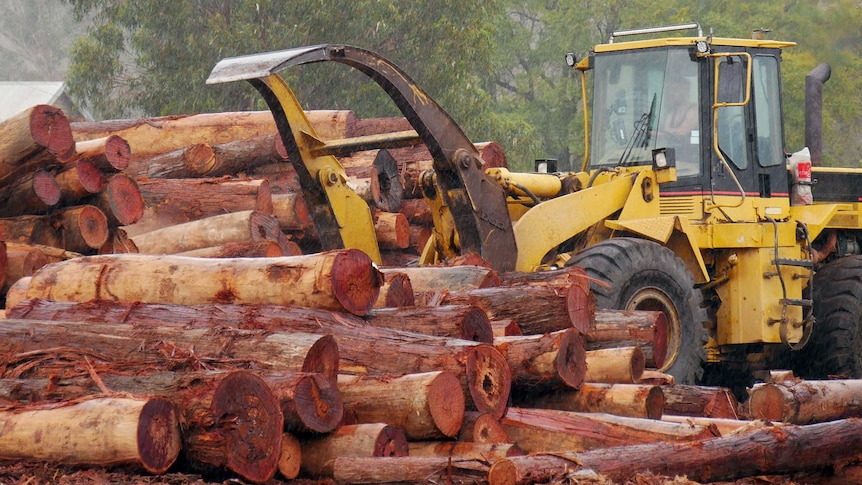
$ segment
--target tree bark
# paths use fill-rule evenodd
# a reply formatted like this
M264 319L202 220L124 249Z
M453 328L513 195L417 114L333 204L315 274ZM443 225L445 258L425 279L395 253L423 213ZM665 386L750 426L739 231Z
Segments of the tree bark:
M676 384L668 386L661 386L665 396L665 414L688 416L699 416L717 418L740 419L737 400L730 389L721 387L714 387ZM764 419L764 416L757 416Z
M336 483L343 484L374 483L484 483L490 465L484 460L461 460L449 458L429 457L366 457L340 456L335 459L333 465L333 473Z
M422 441L412 441L408 443L409 456L451 458L457 460L483 460L492 463L499 459L514 456L520 456L524 454L516 444L506 443L486 444L488 443L464 442Z
M173 204L158 204L158 205L146 207L143 215L136 223L127 226L123 226L123 230L128 237L133 237L148 232L178 224L189 222L191 220L182 209Z
M651 419L661 419L665 403L665 399L662 387L658 386L631 384L614 384L584 383L577 389L562 389L539 395L514 394L521 398L516 401L517 406L579 412L598 413L604 413L627 417Z
M645 368L645 358L639 347L621 347L586 352L586 374L583 381L594 383L623 384L634 384L638 382Z
M541 409L519 408L511 408L501 422L511 440L527 453L570 451L581 451L599 448L661 441L674 442L688 442L717 436L717 430L703 426L692 426L649 419L633 418L597 413L581 413Z
M6 309L10 309L22 301L26 299L26 292L29 288L29 282L31 278L30 276L26 276L12 282L10 286L6 290L4 284L5 294L5 299Z
M649 471L667 476L685 475L688 479L700 482L715 482L774 473L787 474L833 466L837 463L851 462L858 459L858 451L862 443L862 421L854 417L845 420L801 426L790 425L766 428L730 436L700 441L695 447L690 443L659 443L598 449L580 453L560 453L507 458L494 463L488 476L489 484L523 485L551 480L567 475L581 466L590 468L612 480L623 481L638 473Z
M584 347L583 335L572 328L541 335L531 335L516 337L498 337L494 339L494 345L505 357L511 370L513 386L522 390L563 386L577 388L589 373L589 365Z
M341 392L346 412L350 414L351 422L362 423L384 423L402 429L409 440L437 439L457 436L462 424L465 408L464 393L457 375L451 372L441 371L434 371L395 377L388 376L382 377L342 375L338 376L338 387Z
M153 206L164 203L169 203L181 208L191 220L228 213L253 210L266 214L272 214L273 208L269 182L265 179L236 179L232 178L174 179L145 178L136 180L146 206Z
M490 322L485 312L479 308L467 305L445 305L447 306L428 307L383 308L372 310L366 319L371 326L401 330L442 337L449 337L485 343L493 343L493 333Z
M581 320L582 308L581 290L576 287L570 287L565 291L543 286L511 286L509 287L496 287L459 291L450 291L441 295L438 304L459 305L473 305L484 309L491 320L512 319L517 322L524 335L534 335L574 328L581 333L587 333L591 320ZM417 287L411 275L411 280L417 293L422 290ZM421 296L417 295L417 300L422 300Z
M296 372L320 372L327 376L327 369L338 365L337 352L332 337L298 332L290 333L269 333L265 331L216 328L187 328L165 325L157 327L142 325L26 320L9 317L0 328L2 352L10 354L3 377L7 378L55 376L59 378L70 378L88 375L84 358L91 358L96 369L141 371L150 369L154 366L168 370L206 368L234 370L240 367L254 366Z
M401 429L381 423L342 426L331 434L318 438L301 439L302 451L302 469L307 473L315 477L332 476L334 471L333 465L336 458L343 456L376 457L403 457L408 455L408 446L405 435Z
M75 149L69 122L62 110L48 105L38 105L27 109L0 123L0 187L7 186L23 174L60 165L72 157Z
M111 300L116 301L189 305L228 302L239 304L269 303L312 307L350 312L359 315L367 315L377 297L380 284L379 274L368 256L354 248L310 255L276 258L213 259L129 254L92 256L64 261L47 267L31 280L28 297L65 301ZM285 284L291 284L290 291L285 291ZM165 281L171 282L169 287L164 286Z
M12 410L0 411L0 426L4 431L0 437L0 456L4 459L53 462L65 464L105 466L109 465L128 464L140 467L151 473L164 474L175 461L181 449L181 439L177 412L171 402L158 398L134 398L103 397L46 406L28 406Z
M798 382L758 384L750 390L748 399L749 413L752 418L796 424L806 424L855 417L862 417L862 406L859 396L862 391L862 380L851 379L827 380L826 381L804 380Z
M174 254L233 243L247 243L265 240L278 241L281 232L276 221L273 217L262 212L248 210L237 212L230 212L219 215L214 215L184 223L173 225L130 237L140 254Z
M210 258L229 258L252 257L271 257L294 256L301 254L298 249L290 254L286 254L279 242L267 239L256 241L226 243L221 245L208 247L177 253L176 255L184 256Z
M689 416L663 415L661 419L668 422L700 425L713 427L718 431L720 436L728 436L734 434L750 432L752 430L783 425L780 423L763 420L753 420Z
M655 338L660 335L667 335L667 320L664 313L639 310L635 311L600 309L594 312L594 324L586 334L587 350L598 350L623 347L639 346L645 354L646 367L659 368L664 366L667 350L666 338L662 339Z
M471 290L498 286L499 277L493 269L476 266L461 265L446 267L439 266L384 268L380 270L385 274L389 272L399 272L408 275L412 286L415 293L431 293L445 290L449 292Z

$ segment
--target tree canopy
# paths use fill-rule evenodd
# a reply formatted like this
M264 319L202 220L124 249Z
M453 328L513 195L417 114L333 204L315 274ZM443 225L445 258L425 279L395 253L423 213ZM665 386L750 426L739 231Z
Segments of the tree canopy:
M755 28L770 28L770 38L799 42L784 53L783 95L787 151L802 148L804 131L803 92L805 74L823 61L832 65L832 78L824 89L824 157L828 165L859 166L862 154L859 141L862 112L858 97L862 81L857 75L862 51L862 8L857 0L803 2L796 0L766 0L754 3L723 0L696 3L671 0L658 4L644 0L525 0L409 2L370 0L299 0L288 2L272 0L197 0L182 2L155 0L65 0L79 17L92 16L88 32L74 43L68 79L74 96L104 118L233 110L264 109L263 101L247 83L208 86L204 82L215 63L222 58L328 42L352 44L380 52L405 70L447 110L473 140L501 142L514 169L527 170L537 158L559 158L562 168L578 168L583 152L582 86L578 75L563 63L567 51L582 57L596 44L606 42L613 30L696 21L719 37L748 37ZM353 109L361 117L390 116L398 112L378 87L361 74L346 67L327 63L282 72L307 109Z

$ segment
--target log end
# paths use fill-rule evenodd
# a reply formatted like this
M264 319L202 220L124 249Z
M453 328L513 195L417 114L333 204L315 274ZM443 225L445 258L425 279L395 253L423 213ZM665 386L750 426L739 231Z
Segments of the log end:
M98 249L102 247L107 241L110 234L107 218L103 212L95 206L86 205L81 207L77 214L77 229L80 233L84 242L89 248Z
M109 179L104 190L104 195L107 199L107 204L111 214L117 221L121 225L125 226L133 224L139 220L143 215L145 208L145 204L139 188L136 183L132 178L122 174L116 174Z
M173 404L166 400L157 398L150 400L142 407L136 436L139 455L143 466L148 472L156 474L165 473L177 458L181 450L182 445L178 415Z
M464 315L460 326L461 334L459 338L476 342L487 343L493 343L493 329L489 318L486 312L477 307L471 307Z
M47 105L39 105L34 107L30 117L30 133L33 140L39 145L45 148L62 161L71 159L75 153L75 146L70 123L61 109Z
M490 468L488 475L488 481L490 485L516 485L520 483L518 469L510 459L500 459L493 463Z
M271 187L269 181L266 179L261 179L256 195L255 206L255 210L272 216L274 210L273 205Z
M646 417L649 419L660 420L664 412L665 400L665 395L661 387L662 386L651 386L645 398Z
M511 370L504 356L492 345L482 344L471 348L468 354L466 368L468 390L475 406L478 411L488 413L498 419L505 415L507 409L512 379Z
M360 250L352 249L338 251L332 266L331 281L334 295L338 301L348 312L361 316L368 315L378 297L383 280L382 274L372 262L369 256Z
M111 167L117 171L124 171L128 166L131 159L131 149L129 144L123 137L116 135L109 135L105 144L105 158Z
M321 374L329 381L333 383L337 383L340 357L337 342L334 336L330 335L325 335L318 339L311 347L307 353L303 363L301 371L304 372Z
M463 423L465 407L465 399L463 390L457 376L450 372L442 372L433 379L429 388L427 401L434 424L441 433L448 437L456 437Z
M336 384L320 374L310 374L303 378L297 387L294 402L297 414L303 425L310 431L320 433L327 433L336 429L342 420L344 411L342 398Z
M375 457L401 457L408 456L408 443L404 431L399 427L386 425L377 436L375 441L373 455Z
M769 421L781 421L785 419L785 409L787 401L786 393L778 386L774 384L765 384L763 385L754 387L750 392L748 400L749 411L751 419L761 419Z
M39 171L33 174L32 186L33 192L41 203L48 207L56 205L61 200L61 189L57 181L53 175L46 171Z
M393 308L410 307L416 304L414 291L408 275L400 272L388 272L384 274L385 282L381 290L383 301L378 300L376 307L389 308Z
M223 426L224 446L226 457L226 467L241 476L251 481L260 483L268 480L274 476L280 456L284 422L280 404L264 381L252 373L245 371L235 371L221 380L213 396L212 409L216 421L229 420L231 424Z
M92 161L85 159L81 159L76 164L75 169L77 173L77 177L85 191L91 194L96 194L102 191L104 187L104 176L101 170Z
M289 433L283 433L282 440L281 451L278 463L278 471L286 479L291 480L297 477L300 471L301 457L301 445L298 439Z
M188 148L183 152L183 156L185 167L190 171L200 176L204 176L210 172L216 164L215 150L208 144L200 143L202 144L196 144Z
M565 331L561 339L560 347L555 360L555 367L558 375L565 384L575 389L583 383L586 375L586 357L585 338L582 333L574 329L570 329Z
M591 293L576 285L570 285L566 292L566 308L573 327L581 333L588 333L594 320L594 306L591 300Z

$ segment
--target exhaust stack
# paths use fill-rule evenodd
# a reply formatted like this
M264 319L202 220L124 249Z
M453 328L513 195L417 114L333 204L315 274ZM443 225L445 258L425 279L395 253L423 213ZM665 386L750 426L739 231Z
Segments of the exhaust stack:
M812 166L822 166L822 148L823 143L822 122L822 86L831 77L831 68L827 63L822 63L807 74L805 80L805 144L809 149L811 157Z

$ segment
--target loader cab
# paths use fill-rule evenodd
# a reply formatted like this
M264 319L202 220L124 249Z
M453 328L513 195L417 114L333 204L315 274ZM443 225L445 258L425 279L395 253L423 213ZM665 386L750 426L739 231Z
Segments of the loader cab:
M795 44L765 40L699 37L676 37L601 44L577 67L593 73L592 123L589 138L588 170L650 164L655 149L673 149L678 180L661 185L663 213L686 213L695 219L703 217L704 207L721 203L727 206L744 197L755 198L788 197L786 162L784 152L779 69L782 48ZM709 203L674 203L673 197L710 199Z

